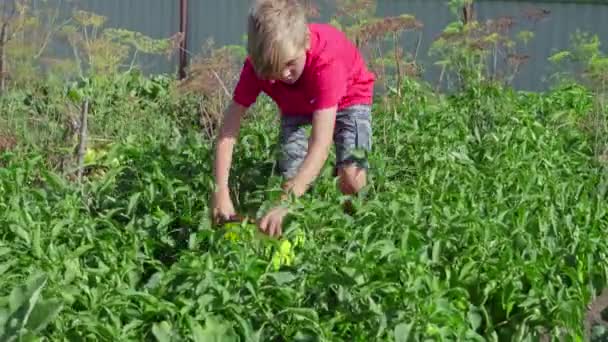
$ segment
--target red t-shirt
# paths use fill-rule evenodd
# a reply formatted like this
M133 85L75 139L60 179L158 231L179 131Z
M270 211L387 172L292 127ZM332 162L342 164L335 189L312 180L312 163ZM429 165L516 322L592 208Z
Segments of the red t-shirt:
M326 24L313 23L309 25L310 39L310 47L307 51L305 66L301 76L292 86L279 81L260 80L255 73L249 58L245 60L239 79L234 91L233 97L234 101L246 107L250 107L256 100L260 92L264 92L277 103L278 107L284 115L311 115L314 111L337 105L339 110L354 104L372 104L374 76L367 68L365 62L357 48L342 32L330 25Z

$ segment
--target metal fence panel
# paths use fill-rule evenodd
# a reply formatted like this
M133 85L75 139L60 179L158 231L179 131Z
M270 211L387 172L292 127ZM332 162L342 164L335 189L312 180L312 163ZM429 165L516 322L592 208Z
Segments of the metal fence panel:
M178 1L162 0L40 0L33 0L32 4L34 8L59 8L61 13L60 20L68 19L76 10L88 11L107 17L103 27L121 28L139 32L155 39L169 38L179 31L179 6ZM177 68L177 56L173 56L169 59L165 56L158 56L139 53L136 60L145 72L175 72ZM56 57L67 57L72 56L72 51L67 41L60 39L55 39L49 48L50 53Z
M249 2L241 0L202 0L196 1L189 0L189 6L188 19L189 33L188 45L191 53L198 53L209 38L213 39L216 45L242 44L242 36L246 33L246 16Z
M559 51L572 48L572 35L578 30L598 35L602 42L608 42L608 26L606 22L608 18L608 5L585 3L566 2L502 1L479 1L476 5L476 10L478 14L478 18L483 20L503 16L512 16L516 21L517 26L534 32L535 36L529 44L522 49L522 53L530 56L529 62L523 65L521 72L514 82L514 86L519 89L538 90L545 89L550 86L550 75L557 71L549 62L548 58L553 54ZM538 8L548 11L548 16L536 23L525 19L525 12L534 8Z
M522 89L537 90L546 88L549 84L545 81L552 71L547 59L555 51L571 47L570 37L578 29L599 35L601 41L608 42L608 4L555 1L513 1L479 0L474 3L478 18L483 20L503 16L513 16L520 27L535 30L535 37L522 53L531 57L515 81L515 86ZM179 31L179 0L48 0L47 5L60 7L65 18L76 8L82 9L106 16L108 20L106 26L122 28L137 31L154 38L168 38ZM246 30L246 16L251 0L189 0L188 23L188 48L190 56L198 54L208 38L213 38L217 46L228 44L241 44ZM438 68L433 65L434 60L428 57L428 49L433 41L453 18L445 0L378 0L377 14L383 16L411 13L424 24L419 60L426 68L425 78L433 82L437 80ZM178 60L177 54L171 58L141 55L138 60L146 72L177 72ZM550 16L536 25L522 19L522 11L531 7L540 7L550 12ZM322 17L317 21L326 21L333 13L333 0L315 0L320 4ZM56 42L51 50L58 55L68 55L72 52L64 42ZM412 51L413 39L407 37L402 41L407 51ZM34 0L36 6L40 6L43 0Z

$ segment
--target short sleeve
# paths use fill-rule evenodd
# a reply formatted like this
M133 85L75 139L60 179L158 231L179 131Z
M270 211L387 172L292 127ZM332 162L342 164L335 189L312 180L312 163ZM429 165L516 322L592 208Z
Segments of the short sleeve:
M346 95L347 87L347 73L344 66L342 64L335 62L319 64L314 73L312 85L314 91L316 95L315 99L314 110L319 110L338 105L342 98Z
M261 90L259 82L252 65L248 58L246 59L242 68L239 79L235 87L233 95L233 100L239 104L247 108L251 106L256 100Z

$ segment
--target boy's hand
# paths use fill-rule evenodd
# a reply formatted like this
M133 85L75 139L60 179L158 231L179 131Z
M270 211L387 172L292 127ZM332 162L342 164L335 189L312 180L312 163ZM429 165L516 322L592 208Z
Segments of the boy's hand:
M229 191L227 190L219 190L214 192L212 208L213 221L216 223L220 223L223 221L229 220L236 216L236 212L234 208L233 204L230 198Z
M333 132L335 124L336 106L329 108L317 111L313 113L312 132L311 141L308 152L296 176L283 185L283 189L285 193L281 196L281 200L286 200L292 194L299 198L307 190L310 184L317 176L327 158L333 136ZM260 221L259 228L270 235L273 236L282 234L282 228L283 220L288 212L287 208L279 206L272 209Z
M264 232L272 236L280 236L282 233L282 226L283 220L286 215L288 211L286 207L278 206L270 210L262 219L259 224L259 229ZM280 196L281 201L287 201L289 198L289 192L293 190L294 185L292 181L288 181L282 185L284 193Z
M280 236L282 233L282 224L284 218L288 212L287 208L279 206L272 209L264 216L260 222L259 229L271 236Z
M218 187L212 198L212 218L215 224L221 223L221 221L230 220L237 216L229 194L228 185L229 172L232 159L233 150L240 128L240 123L242 115L246 112L247 108L232 101L225 112L224 119L220 128L215 154L214 169L214 176L217 187Z

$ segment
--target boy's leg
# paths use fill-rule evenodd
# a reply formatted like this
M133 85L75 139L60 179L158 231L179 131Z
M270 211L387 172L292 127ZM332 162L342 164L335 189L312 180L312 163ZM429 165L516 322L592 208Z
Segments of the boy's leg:
M334 136L334 140L336 145L336 169L339 180L339 187L341 192L346 195L352 195L358 193L366 184L369 165L365 154L370 151L372 146L371 107L366 105L356 105L344 109L337 114Z
M278 159L279 170L283 177L286 181L292 179L296 175L299 168L303 162L306 156L308 148L308 137L306 131L306 126L311 124L310 118L299 116L281 116L281 125L279 138L280 148L280 155Z

